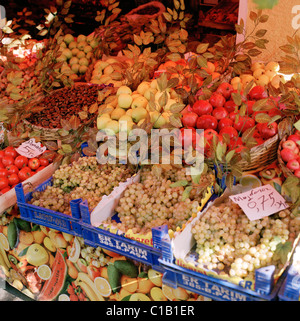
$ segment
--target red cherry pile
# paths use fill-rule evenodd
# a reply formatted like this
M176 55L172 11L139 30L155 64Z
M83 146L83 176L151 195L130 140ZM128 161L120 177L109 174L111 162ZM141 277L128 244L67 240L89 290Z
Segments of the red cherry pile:
M223 82L212 94L208 100L197 100L191 108L190 106L183 111L182 121L184 128L191 128L204 129L204 136L208 142L216 134L220 142L223 142L223 135L227 134L231 140L228 146L228 150L234 149L239 153L245 146L241 136L246 130L256 126L253 135L258 145L263 143L270 138L277 134L278 130L276 122L268 123L258 123L254 120L257 113L266 113L271 117L281 114L279 109L275 107L267 111L253 111L253 106L256 101L269 97L265 87L261 86L254 86L246 97L242 96L242 100L246 105L246 111L244 116L241 116L234 101L232 94L238 92L227 82ZM275 98L274 101L277 105Z
M10 146L0 151L0 196L16 186L19 183L24 181L35 174L43 169L52 162L56 154L48 150L47 150L38 158L28 158L24 156L18 154L14 147Z
M300 154L299 150L300 140L300 131L297 130L294 134L288 136L287 140L282 143L282 148L280 152L281 157L284 162L286 163L286 167L291 171L292 171L294 175L300 178Z

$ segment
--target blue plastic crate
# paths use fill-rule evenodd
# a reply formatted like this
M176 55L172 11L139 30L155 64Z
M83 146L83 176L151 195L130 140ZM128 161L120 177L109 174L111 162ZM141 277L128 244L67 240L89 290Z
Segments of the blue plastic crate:
M25 194L21 183L15 186L15 188L17 199L17 204L20 210L21 218L25 220L64 232L77 236L82 237L82 232L80 222L80 210L79 205L82 200L78 199L70 201L70 204L72 216L30 204L28 203L32 198L32 192ZM52 176L36 188L36 191L41 191L45 190L47 186L51 186L53 181Z
M272 265L255 270L255 290L251 290L251 281L243 281L238 285L225 280L203 274L175 264L171 243L168 235L167 235L161 239L162 256L159 260L160 264L165 272L163 276L163 282L172 287L181 287L194 292L218 301L266 301L276 300L281 285L283 281L283 275L275 284L274 277L275 266Z
M219 279L196 272L179 266L173 263L170 263L162 259L158 259L163 270L163 283L174 288L180 287L193 292L199 294L217 301L273 301L278 299L278 294L282 281L282 277L277 281L275 286L272 286L269 294L264 294L263 292L250 290L221 279ZM272 280L269 281L273 284Z
M152 228L152 233L153 247L146 245L134 240L127 238L122 235L118 235L106 230L92 226L90 220L90 214L87 201L80 202L80 208L82 220L81 222L82 234L85 244L95 247L99 246L135 260L150 265L154 269L158 271L163 272L158 260L161 256L161 240L168 232L168 227L165 225L158 227Z
M300 275L292 265L289 270L288 269L287 275L281 287L278 295L280 300L285 301L299 301L300 299Z

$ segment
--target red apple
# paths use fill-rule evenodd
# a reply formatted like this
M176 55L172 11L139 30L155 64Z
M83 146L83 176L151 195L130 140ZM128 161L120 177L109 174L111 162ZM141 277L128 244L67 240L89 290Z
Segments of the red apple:
M252 100L258 100L263 99L268 97L268 94L264 86L256 85L258 86L254 86L250 91L248 95L251 101Z
M236 105L233 100L229 100L225 102L224 107L228 112L229 113L234 112L236 107Z
M286 141L282 143L282 148L289 148L294 151L297 147L296 143L292 140L289 139L287 140Z
M234 122L234 123L233 127L239 132L245 132L246 130L255 126L255 120L247 116L240 116L237 122Z
M295 171L294 174L296 177L300 178L300 169L299 169Z
M300 142L300 135L295 134L291 134L293 135L288 136L288 140L292 140L293 141L297 144L300 145L296 142Z
M219 120L218 124L218 128L219 132L222 128L229 126L232 126L233 125L233 121L229 118L224 118L220 120Z
M287 165L287 168L294 171L299 169L300 167L300 166L299 162L295 159L292 159L288 161L286 167Z
M230 141L228 145L228 149L231 150L232 150L238 147L239 146L243 145L243 142L241 137L234 137L230 138Z
M263 139L268 139L272 137L278 133L278 126L276 122L274 122L270 124L266 123L263 123L260 129L259 129Z
M195 127L197 122L198 116L196 113L192 112L188 112L184 114L182 118L182 123L184 127Z
M284 162L286 162L286 163L291 160L296 158L296 154L290 149L289 148L285 148L281 150L280 154Z
M247 114L249 115L253 114L253 106L255 102L256 101L250 100L248 100L246 104L247 104Z
M218 120L220 120L226 118L228 115L228 111L223 107L218 107L213 110L212 115Z
M227 82L223 82L225 83L221 83L217 89L216 92L221 94L227 101L231 96L232 91L234 90L232 85Z
M196 126L199 129L213 129L215 130L217 128L218 122L216 118L210 115L203 115L199 117L198 118Z
M236 129L234 127L230 126L226 127L225 127L221 130L220 131L220 135L227 134L228 134L230 138L238 137L238 133Z
M194 113L195 113L199 116L211 114L213 110L213 106L210 104L208 100L199 100L194 103L192 108Z
M211 95L211 96L209 100L210 103L214 108L219 107L223 107L226 101L226 100L222 94L215 92Z

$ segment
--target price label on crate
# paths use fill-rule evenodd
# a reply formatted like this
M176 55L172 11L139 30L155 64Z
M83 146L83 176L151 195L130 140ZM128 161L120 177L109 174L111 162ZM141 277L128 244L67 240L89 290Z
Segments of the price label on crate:
M32 158L37 157L43 153L45 150L46 152L46 147L41 146L41 144L40 142L36 142L34 138L31 139L21 144L16 150L19 154L28 158Z
M266 216L268 216L285 209L289 208L284 199L270 184L262 186L250 190L246 192L234 195L229 196L232 201L240 206L244 212L251 221L253 220L260 219Z

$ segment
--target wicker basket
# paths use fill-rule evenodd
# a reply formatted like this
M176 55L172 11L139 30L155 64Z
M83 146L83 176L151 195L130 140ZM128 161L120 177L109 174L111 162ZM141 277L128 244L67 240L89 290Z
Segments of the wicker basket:
M286 167L286 163L283 160L281 156L282 145L287 139L288 135L287 135L280 141L277 153L278 164L285 178L292 176L294 176L293 172L289 169Z
M246 160L241 160L238 165L242 168L243 172L249 174L257 172L265 168L269 165L276 160L279 141L279 136L278 134L267 140L262 144L254 147L250 149L250 157L251 161L247 162ZM214 164L212 160L208 160L209 167L214 168Z

